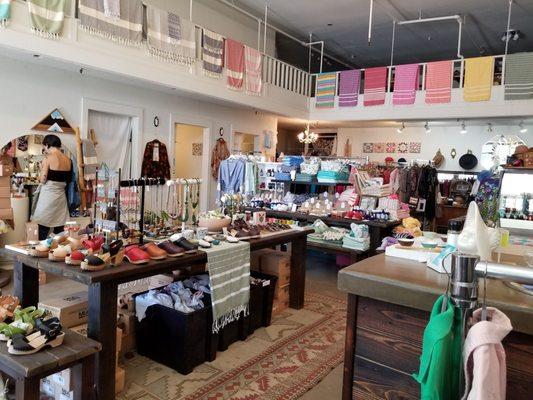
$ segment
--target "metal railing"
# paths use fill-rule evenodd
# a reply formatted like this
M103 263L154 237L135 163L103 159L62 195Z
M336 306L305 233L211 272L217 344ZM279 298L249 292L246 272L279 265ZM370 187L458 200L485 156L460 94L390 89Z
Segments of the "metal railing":
M263 78L264 82L301 95L309 97L310 95L311 81L311 76L309 73L263 53Z

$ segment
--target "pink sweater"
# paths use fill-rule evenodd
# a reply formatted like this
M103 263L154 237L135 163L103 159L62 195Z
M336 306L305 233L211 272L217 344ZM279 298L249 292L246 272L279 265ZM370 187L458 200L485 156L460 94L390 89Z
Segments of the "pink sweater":
M466 338L463 350L463 355L466 383L466 390L462 400L506 400L506 358L505 351L501 342L512 329L511 323L508 317L500 311L491 307L487 307L488 321L481 321L481 309L474 311L472 319L473 325L470 329Z

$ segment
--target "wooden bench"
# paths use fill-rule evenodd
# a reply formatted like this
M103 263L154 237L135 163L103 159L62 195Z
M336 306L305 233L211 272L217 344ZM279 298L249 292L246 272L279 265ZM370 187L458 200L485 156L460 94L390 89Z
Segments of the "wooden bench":
M74 400L82 400L95 399L94 364L96 355L101 349L101 344L69 330L65 330L65 337L62 345L52 349L46 349L31 355L9 355L6 343L0 343L0 370L15 380L16 384L16 400L38 400L40 396L40 380L55 373L72 367L74 376Z

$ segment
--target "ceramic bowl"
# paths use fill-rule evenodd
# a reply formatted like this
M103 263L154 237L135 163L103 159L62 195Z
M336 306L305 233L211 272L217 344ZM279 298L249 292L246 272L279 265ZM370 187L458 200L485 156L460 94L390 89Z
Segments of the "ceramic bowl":
M208 232L221 232L223 228L228 226L231 222L231 218L227 217L223 218L206 218L200 217L198 223L199 227L204 227L208 229Z
M401 246L407 247L411 247L414 243L415 241L414 239L404 238L399 238L398 241L399 242Z
M437 247L437 242L429 241L425 241L421 242L422 247L426 249L433 249Z
M440 235L435 232L429 231L424 231L422 232L424 237L430 239L434 239L438 237Z

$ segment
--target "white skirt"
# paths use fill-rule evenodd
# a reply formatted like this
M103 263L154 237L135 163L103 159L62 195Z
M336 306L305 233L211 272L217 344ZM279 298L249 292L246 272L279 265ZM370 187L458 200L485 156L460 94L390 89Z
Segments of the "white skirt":
M39 197L37 202L32 220L36 223L48 227L54 227L63 226L69 218L69 214L66 193L65 194L66 182L48 181L44 184L41 184Z

